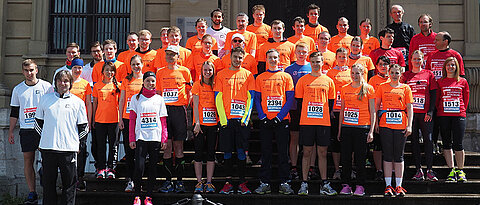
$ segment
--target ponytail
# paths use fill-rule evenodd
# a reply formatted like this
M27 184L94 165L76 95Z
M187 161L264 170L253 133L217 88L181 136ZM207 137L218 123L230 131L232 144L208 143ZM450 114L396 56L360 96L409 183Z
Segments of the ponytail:
M112 79L114 85L116 89L115 88L115 93L120 93L120 89L119 89L117 81L115 76L113 76Z
M144 88L142 84L142 86L141 89L137 95L136 98L138 100L143 91Z

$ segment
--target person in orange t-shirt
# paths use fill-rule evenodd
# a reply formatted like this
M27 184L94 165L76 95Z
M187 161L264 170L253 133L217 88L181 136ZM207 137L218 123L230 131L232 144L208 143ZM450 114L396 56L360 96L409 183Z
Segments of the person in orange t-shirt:
M355 64L360 64L366 69L363 69L365 73L364 72L364 77L365 81L370 78L375 74L375 67L370 57L366 56L364 56L362 52L363 46L364 46L363 41L360 36L357 36L352 39L351 44L351 52L350 52L348 57L347 64L350 68Z
M300 190L298 191L299 195L308 195L308 173L310 165L310 157L312 152L314 152L314 145L316 144L316 150L318 154L318 161L319 169L322 181L320 189L322 194L331 195L338 194L331 188L330 184L327 180L327 149L330 143L330 111L333 106L335 95L335 86L333 80L322 73L323 59L320 52L313 52L310 56L312 72L300 78L295 89L295 98L302 103L302 108L300 120L300 135L299 144L303 144L302 173L303 181Z
M217 123L217 115L215 103L215 97L213 89L213 85L215 76L215 67L213 63L209 61L205 61L202 65L201 79L195 82L192 88L193 102L194 136L194 143L195 153L194 158L195 162L194 165L197 182L194 192L199 193L205 192L208 193L215 193L215 188L212 183L212 179L215 167L215 150L217 142L217 132L218 128ZM205 159L207 163L206 167L207 171L207 179L205 185L202 180L202 165ZM207 151L207 157L203 159L203 151Z
M326 75L332 79L335 85L336 96L332 114L332 124L331 139L331 143L329 148L332 152L332 156L335 168L334 179L341 179L340 163L340 159L341 147L340 143L337 138L339 123L338 119L340 114L341 104L341 100L340 96L341 92L341 88L345 85L349 84L352 80L350 75L351 71L347 64L348 53L347 49L341 47L336 50L336 61L337 65L328 71Z
M327 32L322 32L318 35L317 42L317 51L321 53L323 57L323 65L322 70L323 74L327 73L329 69L333 68L335 65L336 54L333 52L327 49L327 47L330 42L331 37L329 33Z
M193 81L195 82L201 79L202 78L201 74L204 61L209 61L213 63L214 63L215 67L221 67L222 65L221 59L218 58L212 51L213 42L214 38L210 35L209 34L205 34L202 39L201 42L202 48L201 52L195 52L187 59L187 63L186 67L190 69L192 76Z
M91 125L92 113L92 103L91 101L92 89L88 81L80 77L82 73L84 63L82 59L77 57L72 60L72 71L73 83L70 92L78 97L83 100L85 104L88 122L88 127L92 126ZM77 174L80 185L85 185L86 183L84 179L86 160L87 162L87 137L85 137L80 139L79 152L77 156L78 163L77 164Z
M138 47L139 43L138 37L139 38L138 34L134 32L130 32L128 36L127 37L127 44L129 48L128 50L122 52L117 56L117 60L121 61L121 62L129 64L125 61L131 60L130 59L134 54L135 56L135 51Z
M361 21L359 27L361 32L360 36L363 42L363 46L362 53L364 56L369 56L370 52L380 47L380 43L378 39L375 37L369 35L370 32L372 27L370 19L366 18Z
M119 86L115 77L116 73L116 68L114 63L110 62L106 62L102 67L102 80L96 83L93 88L93 110L94 122L93 127L96 131L96 136L97 154L96 163L97 173L96 177L99 179L109 178L111 179L115 178L115 173L114 166L116 163L115 155L116 157L117 135L117 125L119 121L118 110L119 110L118 103L120 91ZM108 160L106 160L106 145L107 139L109 144L108 156Z
M163 97L167 107L168 118L167 119L168 136L167 145L163 157L164 163L164 167L169 173L166 177L167 179L160 189L160 191L166 193L172 191L169 187L173 186L171 179L173 173L170 171L173 170L172 151L175 151L175 163L178 167L175 172L177 176L176 191L179 192L185 192L185 188L182 181L185 161L183 150L183 143L187 138L187 123L186 108L189 103L190 105L190 92L192 84L192 78L189 69L177 64L179 56L178 46L173 45L169 45L165 50L167 66L158 70L156 74L156 92Z
M300 41L300 42L304 42L308 44L309 46L310 53L309 54L315 51L316 50L316 46L315 41L313 38L304 35L305 27L305 20L301 17L296 17L294 20L294 26L292 26L293 30L295 31L295 35L292 36L286 39L294 44L295 44Z
M307 17L309 22L308 23L305 27L304 35L312 38L313 39L317 39L319 34L322 32L329 32L327 28L319 24L318 19L320 15L320 7L314 4L310 4L307 8Z
M169 45L177 46L179 53L177 64L181 66L185 66L188 58L191 54L192 53L190 50L183 47L179 45L180 42L182 38L180 29L179 28L175 26L170 26L167 32ZM166 57L166 53L165 51L166 47L158 49L157 48L157 53L153 62L153 67L157 70L166 66L167 66L167 62L165 61Z
M123 138L123 142L127 167L127 175L128 183L125 191L132 192L134 187L133 180L133 171L135 167L134 162L135 151L129 147L129 134L130 112L131 108L130 105L131 99L133 95L138 94L142 87L143 81L143 66L142 59L139 55L135 55L127 62L130 62L131 71L125 78L123 82L120 87L119 112L119 117L120 119L118 124L119 128L122 132Z
M197 52L202 52L202 40L205 34L206 34L207 26L207 22L204 18L199 18L195 23L195 28L197 32L197 35L193 36L188 39L187 40L185 48L191 50L193 54ZM215 55L218 55L218 47L217 42L215 38L213 38L212 43L212 50Z
M266 60L266 52L271 49L276 49L280 54L280 61L279 68L284 69L290 65L295 61L295 44L294 44L286 40L283 35L285 30L285 25L282 21L278 20L274 20L271 25L272 28L273 38L271 38L259 48L257 53L256 58L258 62L257 69L259 74L263 73L267 69Z
M268 38L271 38L272 36L271 30L271 26L264 23L263 23L265 16L265 7L262 5L256 5L252 7L252 13L254 21L254 23L250 25L247 26L246 30L256 34L257 42L256 48L257 47L258 48L268 40Z
M385 56L381 56L377 59L376 66L377 74L369 79L368 83L373 87L375 91L377 90L379 85L383 83L389 83L390 81L388 74L388 69L390 65L390 59ZM383 181L384 177L383 172L382 149L381 138L379 134L375 131L374 136L373 143L373 158L375 165L376 170L375 179L377 181ZM382 107L380 104L380 110Z
M250 134L250 128L248 125L252 111L255 88L255 80L251 72L241 67L246 52L240 47L236 47L231 50L231 68L221 70L217 75L214 86L216 106L220 124L219 150L224 152L225 167L227 175L225 185L219 193L224 194L228 194L233 192L232 177L233 172L232 152L236 150L238 161L238 171L240 182L238 189L241 194L247 194L251 193L247 186L247 181L245 180L246 164L248 145L248 138Z
M404 159L403 155L406 141L406 138L412 133L413 109L413 98L411 89L408 85L400 83L400 78L404 69L396 63L389 68L388 73L390 77L390 82L381 84L376 91L376 103L375 107L380 119L376 126L376 132L378 129L381 139L383 154L385 183L386 183L385 195L393 195L394 193L404 195L406 191L402 186L403 175L404 171ZM395 175L396 186L395 190L391 185L392 170L395 170ZM384 105L382 109L380 109L380 104Z
M242 63L242 67L248 70L254 74L254 75L258 73L257 70L257 62L255 58L255 57L248 53L246 53L244 59ZM239 34L234 34L232 37L232 43L231 41L232 48L239 47L243 49L245 48L245 39L243 35ZM218 68L219 67L215 67L217 72L223 69L232 67L231 66L231 57L229 52L228 54L223 57L222 56L221 62L222 60L222 66Z
M92 73L92 80L94 84L98 82L103 80L103 67L106 62L112 62L116 68L115 77L118 82L122 82L123 78L127 75L126 65L122 62L117 60L115 54L116 56L117 48L117 44L114 40L108 39L102 43L103 47L103 51L105 55L105 61L97 63L94 65Z
M233 35L238 33L243 35L245 39L245 46L244 50L253 56L255 56L257 48L257 37L255 33L246 30L248 23L248 15L244 13L239 13L236 18L237 30L234 30L228 33L227 34L225 42L225 48L230 48L232 47L230 43L231 43L232 37ZM227 49L225 54L231 53L230 52L230 50Z
M272 142L274 135L276 140L278 156L278 175L281 185L279 189L282 194L294 194L289 182L289 173L290 167L288 163L289 131L289 111L294 100L294 87L292 77L282 69L278 67L280 59L278 50L273 49L269 49L266 54L269 65L269 69L265 72L257 76L255 83L255 104L260 120L261 127L260 132L261 138L262 166L260 174L261 185L254 192L261 194L270 186L271 175L272 153L273 151Z
M157 51L151 48L150 46L152 42L152 35L150 31L148 30L142 30L138 32L139 38L139 46L135 51L135 55L141 56L143 68L142 69L142 73L146 73L148 71L156 72L156 70L154 67L154 60L156 56L157 52ZM124 62L126 64L128 72L129 74L132 69L130 66L131 65L130 61L133 56L133 54L129 59Z
M344 17L339 17L338 21L336 26L338 31L338 35L333 36L328 46L328 49L333 52L335 52L338 48L342 47L347 49L349 53L350 51L350 44L353 38L353 36L349 35L347 32L349 28L348 20Z
M351 183L352 155L354 153L356 169L357 173L356 178L358 182L355 189L354 195L361 196L365 195L364 187L366 175L365 164L367 153L367 143L372 142L373 138L374 128L376 116L375 111L375 92L372 86L368 84L363 76L366 69L362 64L354 64L351 69L351 83L341 88L341 106L337 139L341 142L342 149L341 154L342 173L341 177L344 182L343 187L339 194L352 194L352 189L348 183Z

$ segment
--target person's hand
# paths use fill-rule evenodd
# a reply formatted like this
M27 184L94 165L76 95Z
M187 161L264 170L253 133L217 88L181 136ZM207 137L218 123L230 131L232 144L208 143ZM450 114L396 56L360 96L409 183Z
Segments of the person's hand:
M271 120L270 120L273 127L278 127L276 126L280 125L281 121L277 116L275 117Z
M379 129L378 120L375 124L374 131L375 133L379 134Z
M407 136L411 135L412 131L412 127L411 126L407 126L405 130L403 131L404 135L404 137L409 137Z
M15 144L14 137L14 136L13 132L9 132L9 135L8 140L10 144Z
M432 120L432 116L427 113L426 115L425 113L424 121L426 122L430 122Z
M165 150L167 146L167 144L165 143L161 143L161 150Z
M200 123L195 123L194 130L193 128L194 136L196 136L200 133L203 133L201 129Z
M124 129L124 124L123 120L119 120L118 125L119 129L122 130Z
M374 137L373 136L373 132L369 132L367 138L367 143L371 143L373 141Z
M136 147L136 142L130 142L129 145L131 149L135 149Z
M341 139L341 132L339 131L337 135L337 139L340 143Z
M265 128L270 127L270 120L266 117L265 117L261 119L260 120L261 127Z

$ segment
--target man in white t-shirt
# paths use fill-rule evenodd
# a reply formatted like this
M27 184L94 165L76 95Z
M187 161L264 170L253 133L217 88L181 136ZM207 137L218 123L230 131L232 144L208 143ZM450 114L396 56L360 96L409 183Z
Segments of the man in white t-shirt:
M62 184L62 195L60 204L75 205L75 197L77 177L77 154L79 151L80 140L88 135L88 123L85 104L80 98L70 93L73 83L73 78L71 72L64 70L58 72L54 78L56 88L54 93L48 93L41 98L36 111L35 120L35 130L41 137L39 147L42 154L42 162L43 172L42 176L43 194L43 204L57 204L57 196L56 185L58 170L60 169Z
M223 26L222 27L223 18L224 20L224 15L221 9L218 8L214 10L211 13L212 26L207 28L206 34L208 34L215 38L217 42L218 48L218 57L221 58L225 55L225 49L231 49L229 48L224 48L227 33L231 31L230 29Z
M35 113L41 97L52 89L51 84L36 77L38 70L36 63L30 59L22 61L22 72L25 78L25 80L17 85L13 90L10 104L11 108L9 132L9 136L8 140L10 144L15 144L14 134L13 132L19 120L20 128L19 134L20 136L20 143L24 158L24 174L30 192L24 204L37 204L37 199L38 199L36 191L34 163L35 159L35 152L38 148L40 137L34 130Z
M82 73L80 76L81 78L87 80L90 84L92 88L93 86L92 74L94 65L98 63L103 61L103 48L102 44L98 41L97 41L90 43L90 52L93 59L91 62L85 65L84 65Z

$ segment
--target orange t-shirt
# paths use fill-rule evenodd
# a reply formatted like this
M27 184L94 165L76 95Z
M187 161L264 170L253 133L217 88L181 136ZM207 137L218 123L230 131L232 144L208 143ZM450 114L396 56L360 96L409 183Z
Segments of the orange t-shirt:
M336 52L337 49L341 47L346 48L349 54L350 52L350 45L353 38L354 37L348 34L343 38L336 35L332 37L330 42L327 47L327 49L333 52Z
M385 78L378 76L380 75L376 75L369 79L368 84L372 85L375 91L377 90L379 85L383 83L388 83L390 82L390 78L386 77Z
M271 26L264 23L262 23L262 25L258 27L253 24L247 26L246 30L248 31L256 34L257 42L257 48L261 46L263 44L270 38L272 37L271 28Z
M265 113L268 119L273 119L279 113L286 102L286 91L294 91L294 87L292 77L287 73L282 71L274 72L267 71L257 76L255 83L256 91L261 93L261 103L263 112ZM284 119L279 120L290 119L289 115L287 114Z
M252 49L253 50L257 50L257 38L255 33L249 31L245 31L242 35L244 36L245 40L245 49L244 47L245 52L250 53ZM232 40L232 36L237 33L239 33L237 29L227 33L227 34L225 42L224 49L230 51L232 48L231 42Z
M193 52L192 53L198 52L202 52L202 48L201 39L198 39L197 35L196 35L187 39L186 45L185 48L189 49ZM212 38L212 50L218 50L218 47L217 42L215 38Z
M118 60L128 65L130 64L128 63L126 63L130 61L131 57L136 54L136 52L131 50L127 50L122 52L117 56L117 60Z
M136 94L138 94L142 87L143 81L143 79L142 78L138 79L133 79L132 77L132 81L128 81L127 79L124 79L123 83L121 84L120 89L121 91L125 91L125 97L124 102L125 102L123 110L122 118L125 119L129 119L131 97Z
M369 100L371 99L375 99L375 92L372 86L367 84L367 95L363 96L361 100L358 99L358 94L362 86L355 88L350 84L341 87L341 98L344 103L344 116L342 124L346 125L359 126L371 125L370 121Z
M179 67L173 70L166 67L159 69L156 74L156 87L157 91L164 99L166 105L182 106L188 104L189 91L190 91L192 83L192 78L189 69L180 65Z
M342 69L336 66L328 71L326 75L332 79L335 85L336 94L335 95L335 102L333 108L333 110L337 112L340 111L341 107L341 99L340 95L341 93L341 89L343 86L352 82L351 77L351 69L348 67L344 67L347 69Z
M224 69L218 73L215 79L214 92L222 92L223 104L223 109L225 113L227 119L234 119L243 118L244 112L248 110L246 106L249 98L249 91L255 91L255 80L252 73L244 68L240 68L239 70L234 71L230 69ZM240 109L231 110L232 106ZM242 113L241 108L244 108Z
M123 63L123 62L116 60L114 63L116 70L115 77L118 82L122 82L122 81L125 77L127 74L127 69L126 64ZM103 80L103 77L102 68L105 62L103 60L102 62L96 63L93 68L92 75L92 81L95 83Z
M305 23L305 29L303 34L306 36L311 37L313 39L318 39L318 34L319 34L324 31L328 32L328 29L325 27L319 24L315 27L311 27L308 22L306 25Z
M347 66L351 68L354 64L358 64L362 65L362 66L367 69L364 69L364 78L366 82L368 79L368 71L373 70L375 70L375 67L370 57L364 56L359 57L361 58L354 60L356 59L351 59L349 56L347 59Z
M242 63L242 67L248 70L253 74L257 74L258 73L257 68L257 64L258 64L255 58L251 55L247 53L246 54ZM228 55L223 56L221 60L222 62L222 66L219 70L231 68L231 53L226 54Z
M369 55L371 51L376 49L380 47L380 43L378 39L375 37L371 36L367 39L362 39L363 41L363 46L362 55L369 56Z
M81 99L85 102L86 100L86 96L92 94L92 89L88 81L85 80L81 78L78 78L76 82L74 82L70 91L71 93L75 95ZM91 100L90 98L89 101Z
M106 84L100 81L94 85L93 90L93 97L97 99L97 107L95 113L95 122L102 123L119 123L118 109L119 111L119 102L120 92L117 93L114 83L110 83Z
M278 66L279 68L284 69L288 67L288 66L292 64L292 62L296 61L295 50L295 44L292 43L288 41L274 42L267 41L267 42L262 45L256 52L256 58L258 62L266 62L266 52L270 49L274 48L275 49L279 52L280 56L279 57L280 62ZM269 66L267 62L266 69L267 71Z
M292 43L295 44L298 42L303 42L309 45L309 54L314 53L312 52L316 51L316 47L315 40L312 38L308 36L304 36L303 38L299 38L294 35L290 37L287 40Z
M324 65L323 65L322 69L324 73L325 75L327 71L334 67L336 63L335 64L336 59L336 55L335 53L328 50L325 51L327 52L322 52L323 60Z
M217 124L218 121L215 102L215 95L212 86L205 84L201 85L199 80L198 81L194 83L194 84L191 91L193 95L199 96L199 105L198 109L199 115L199 120L201 125L210 126L218 125ZM193 112L193 116L194 122L195 123L196 116L195 118L195 112Z
M303 98L301 116L299 125L315 125L330 126L330 113L328 105L328 99L335 99L335 86L333 80L327 76L323 75L316 77L310 74L307 74L299 79L296 86L295 94L295 98Z
M161 48L156 50L157 52L155 58L153 62L153 68L157 70L158 72L158 69L167 66L167 63L165 57L166 56L165 51L166 48ZM191 54L191 51L183 47L179 46L179 57L177 61L177 64L181 66L186 66L186 61Z
M192 75L192 78L195 82L201 79L201 74L202 66L205 61L209 61L213 63L215 67L215 71L218 71L217 68L222 67L222 63L220 58L213 54L207 56L202 52L195 52L187 58L187 63L186 67L189 68Z
M143 66L142 71L142 73L146 73L147 71L151 71L155 73L157 71L153 64L154 64L154 60L158 51L152 49L144 53L138 52L134 53L137 55L139 55L142 59ZM126 62L128 69L129 67L129 74L131 70L130 62L130 58L128 61L128 63Z
M376 91L376 99L382 102L383 108L382 110L388 111L380 115L379 127L386 127L391 129L395 129L402 130L406 128L407 124L407 111L406 111L408 103L413 103L413 99L412 92L409 86L405 84L401 84L401 85L395 88L388 83L382 83Z

